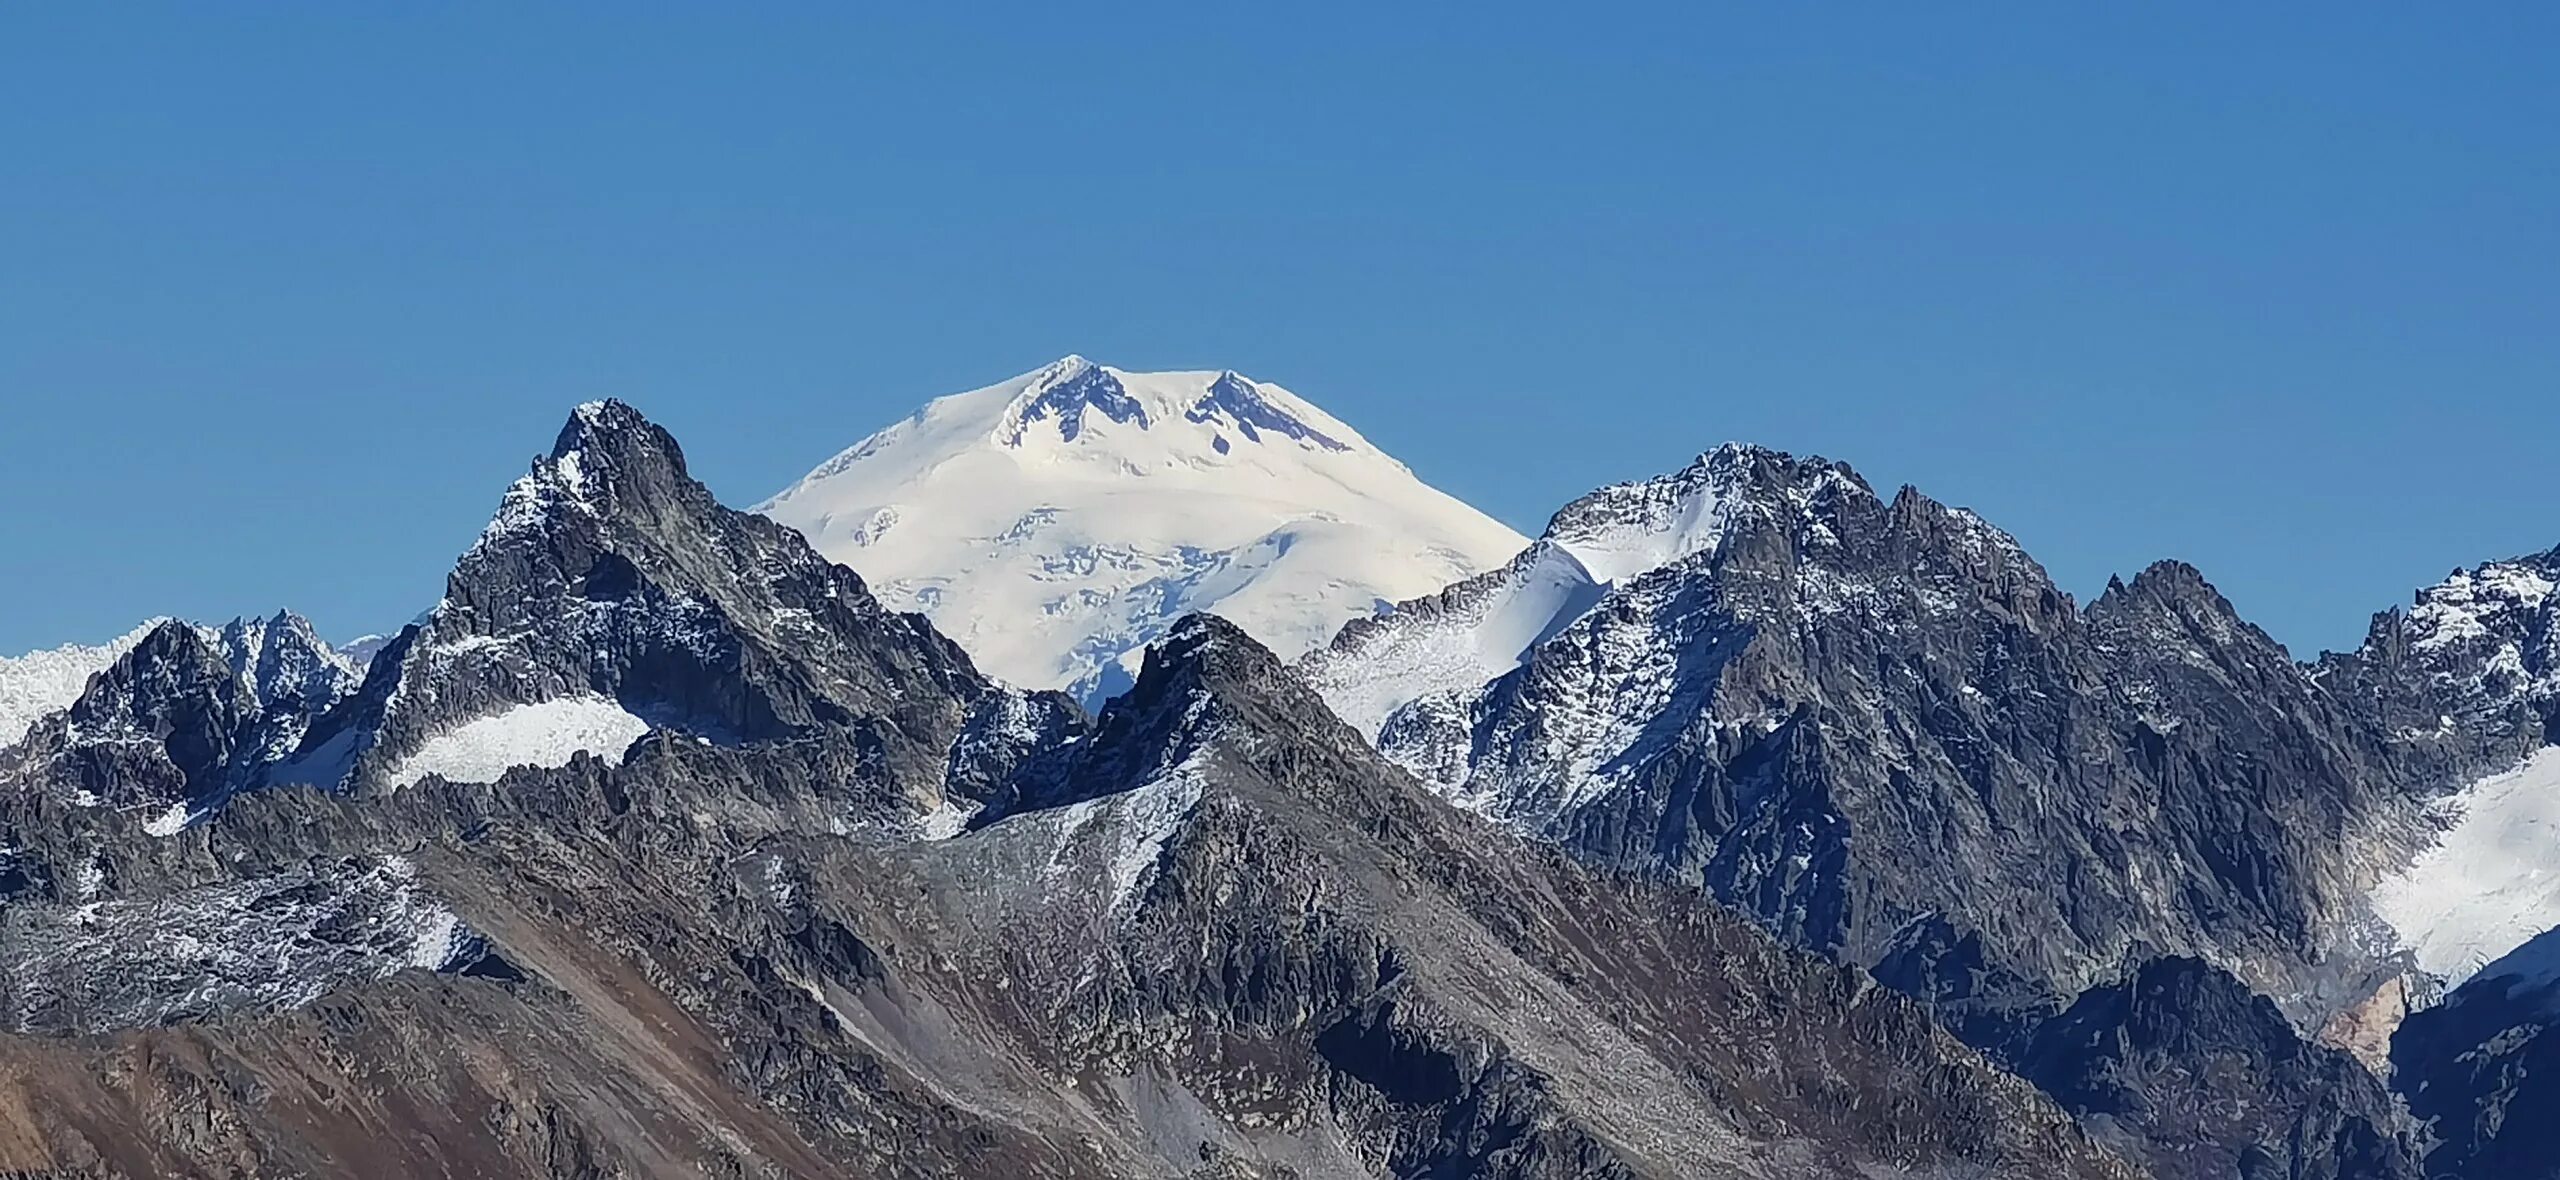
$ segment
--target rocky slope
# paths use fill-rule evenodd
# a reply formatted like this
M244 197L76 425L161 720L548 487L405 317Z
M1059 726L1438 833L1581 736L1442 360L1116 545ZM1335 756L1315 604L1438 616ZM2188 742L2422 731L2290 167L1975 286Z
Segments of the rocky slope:
M156 832L82 796L89 761L13 751L17 788L0 797L0 1171L58 1175L453 1175L2133 1177L2048 1101L1936 1028L1924 1009L1685 890L1605 877L1442 803L1371 751L1243 632L1207 618L1174 627L1130 692L1094 721L1061 700L996 687L919 620L887 611L783 528L711 504L664 433L611 404L583 408L450 579L445 603L376 659L364 685L312 723L292 756L232 785L264 717L312 702L264 695L189 628L156 633L93 683L70 714L112 718L150 796L203 802L194 822ZM601 700L645 726L609 749L553 706ZM475 735L479 757L402 771L457 732Z
M2425 767L2232 609L2192 568L2165 562L2077 607L2005 533L1908 488L1886 501L1840 463L1730 446L1671 476L1605 489L1566 507L1520 561L1347 630L1302 668L1347 717L1375 723L1379 748L1452 799L1599 865L1702 887L1796 943L1864 966L1935 1005L1949 1024L2012 1063L2080 996L2161 955L2192 956L2271 994L2305 1028L2383 987L2395 969L2369 948L2375 841L2398 822ZM2225 1129L2220 1154L2198 1164L2171 1118L2120 1117L2114 1124L2165 1175L2209 1175L2256 1143L2297 1135L2300 1108ZM2341 1174L2393 1174L2407 1162L2377 1091L2329 1103L2366 1123L2347 1139L2380 1146ZM2205 1031L2258 1076L2285 1068L2252 1018ZM2322 1065L2312 1075L2366 1091L2372 1084Z
M1139 373L1069 357L997 385L940 399L835 457L757 509L802 531L824 555L861 570L887 603L926 614L988 670L1016 685L1062 689L1092 704L1126 686L1145 645L1186 612L1216 612L1289 656L1325 641L1342 622L1501 563L1525 542L1509 529L1426 484L1351 428L1284 388L1227 371Z
M2433 1146L2426 1159L2430 1175L2466 1178L2512 1177L2523 1180L2560 1176L2560 1129L2547 1114L2560 1104L2560 931L2546 932L2478 971L2439 1006L2410 1015L2392 1044L2393 1081L2414 1114L2427 1122Z

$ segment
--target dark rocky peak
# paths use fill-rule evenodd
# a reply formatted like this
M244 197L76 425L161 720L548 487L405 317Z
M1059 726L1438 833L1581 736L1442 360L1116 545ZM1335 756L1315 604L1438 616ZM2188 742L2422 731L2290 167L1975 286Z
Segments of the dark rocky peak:
M2121 963L2129 946L2221 963L2284 999L2305 1028L2372 993L2374 963L2344 952L2364 911L2359 848L2396 809L2399 774L2366 720L2330 695L2188 566L2164 563L2080 609L2006 533L1909 488L1883 503L1847 467L1751 448L1723 448L1674 476L1595 492L1559 514L1550 536L1585 562L1606 592L1565 626L1542 632L1520 665L1468 688L1407 694L1374 731L1382 751L1461 803L1560 844L1585 861L1701 887L1793 942L1866 966L1945 1009L1949 1023L1990 1049L2009 1045ZM1463 670L1472 619L1500 617L1453 599L1410 643L1394 644L1392 615L1314 666L1349 711L1393 673L1352 667L1360 653Z
M87 740L115 740L128 736L161 736L173 728L201 732L208 724L227 735L233 726L256 711L257 699L224 654L193 624L170 620L153 629L137 646L92 679L86 691L67 712L72 731Z
M1021 446L1034 424L1053 420L1062 441L1073 442L1083 433L1087 412L1097 412L1116 423L1135 423L1142 429L1150 424L1145 406L1108 368L1071 354L1041 369L1008 407L998 429L998 440L1008 446Z
M94 677L74 705L40 723L0 761L0 789L89 808L155 812L175 807L180 818L215 804L238 787L243 774L269 746L257 697L202 628L172 620L155 628L136 646Z
M552 451L509 489L493 522L450 574L442 602L379 657L363 690L318 725L274 780L362 786L398 785L423 774L490 776L521 759L552 766L579 750L612 760L644 729L670 727L729 745L790 740L824 730L853 732L869 766L861 787L937 806L971 710L1007 695L920 617L886 611L853 572L819 557L798 534L770 520L724 507L687 473L676 441L629 406L607 401L577 408ZM1007 761L982 745L1027 742L1073 710L1028 710L1014 700L1008 722L988 721L963 761L981 771ZM974 772L965 781L995 791Z
M1736 522L1759 521L1789 526L1836 512L1845 504L1877 504L1873 491L1850 467L1817 457L1803 457L1747 444L1724 444L1671 475L1601 488L1568 504L1552 517L1544 535L1573 552L1604 581L1618 581L1698 552L1713 551Z
M1944 505L1911 485L1902 486L1885 513L1900 553L1917 555L1964 574L1985 585L2049 589L2052 584L2048 574L2013 537L1971 510Z
M1250 442L1261 442L1264 432L1327 451L1347 451L1348 445L1314 428L1265 397L1258 385L1229 369L1221 373L1185 414L1188 421L1230 427Z
M2251 623L2192 565L2169 558L2146 567L2129 583L2111 577L2107 589L2083 612L2100 643L2128 642L2147 645L2128 654L2161 655L2183 653L2208 657L2238 651L2249 659L2274 659L2290 668L2292 661L2278 642Z
M1192 614L1177 621L1166 635L1148 648L1140 672L1129 691L1113 699L1093 725L1092 740L1076 751L1071 767L1056 777L1062 790L1022 799L1019 809L1049 807L1136 787L1195 757L1225 738L1254 743L1313 730L1325 733L1330 744L1366 748L1275 655L1229 621L1209 614Z
M355 687L354 674L297 616L282 612L268 619L240 619L217 630L177 621L163 622L92 680L72 706L37 726L0 773L39 797L70 801L74 807L149 812L139 822L154 835L167 835L260 780L265 767L294 751L310 722Z
M583 502L602 515L627 515L653 510L702 510L714 503L707 490L690 477L682 450L671 435L634 408L615 399L578 405L557 436L546 462L537 462L532 474L550 479L560 493Z

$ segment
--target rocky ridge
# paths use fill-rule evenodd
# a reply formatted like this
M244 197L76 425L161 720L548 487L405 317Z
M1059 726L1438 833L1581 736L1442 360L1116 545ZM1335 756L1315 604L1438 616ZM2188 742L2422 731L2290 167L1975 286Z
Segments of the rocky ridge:
M69 713L118 718L146 778L207 808L161 833L79 796L79 763L12 750L21 788L1 796L0 1168L52 1175L269 1174L1288 1176L2136 1176L2046 1100L1934 1026L1925 1010L1684 890L1604 876L1443 804L1372 751L1246 634L1208 618L1174 627L1126 696L1095 720L1059 698L1003 690L919 620L880 609L854 574L816 559L788 530L718 507L685 473L673 441L623 406L584 406L449 581L445 603L376 658L362 685L311 722L291 755L208 795L188 776L240 764L270 713L309 711L309 698L266 694L191 629L156 634L96 680ZM609 750L506 729L495 775L399 774L440 740L564 700L602 700L646 724Z
M2001 1059L2028 1071L2037 1034L2087 996L2175 955L2273 996L2285 1014L2270 1032L2245 1004L2202 1011L2217 1026L2193 1031L2263 1078L2285 1068L2290 1043L2397 977L2363 898L2430 767L2239 615L2189 566L2161 562L2081 608L2005 533L1908 488L1886 501L1843 464L1741 446L1718 449L1675 475L1603 490L1566 507L1522 562L1352 627L1301 668L1349 716L1377 716L1378 747L1451 799L1607 868L1692 885L1749 913L1790 942L1870 968ZM2122 1140L2166 1175L2211 1175L2258 1143L2294 1138L2335 1110L2357 1124L2347 1174L2395 1174L2411 1157L2373 1078L2323 1065L2306 1075L2341 1093L2234 1127L2209 1159L2182 1148L2175 1120L2115 1119ZM1416 683L1416 651L1475 646L1490 680ZM1565 592L1522 593L1569 556L1584 576L1547 579ZM1526 623L1480 605L1537 600ZM2136 1112L2171 1097L2155 1086Z

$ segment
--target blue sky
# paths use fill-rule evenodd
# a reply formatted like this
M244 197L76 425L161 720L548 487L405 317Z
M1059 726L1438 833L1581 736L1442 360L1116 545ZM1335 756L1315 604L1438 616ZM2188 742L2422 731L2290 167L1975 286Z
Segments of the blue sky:
M438 597L443 571L575 401L620 395L669 425L723 498L749 504L927 397L989 382L1073 351L1132 368L1229 367L1292 385L1446 488L1523 528L1591 485L1662 471L1729 437L1848 459L1884 490L1908 481L2010 528L2077 594L2164 555L2189 559L2297 653L2354 642L2368 615L2456 565L2560 544L2560 86L2552 5L2090 6L1416 6L753 6L110 6L0 6L0 652L108 636L155 612L211 619L293 604L338 636L396 624Z

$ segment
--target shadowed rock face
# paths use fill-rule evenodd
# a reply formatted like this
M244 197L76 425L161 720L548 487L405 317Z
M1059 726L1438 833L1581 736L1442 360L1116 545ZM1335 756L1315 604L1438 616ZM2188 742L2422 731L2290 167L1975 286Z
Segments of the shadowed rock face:
M2560 932L2547 932L2474 975L2435 1007L2409 1015L2390 1046L2393 1084L2415 1117L2426 1122L2433 1144L2425 1160L2431 1176L2532 1180L2560 1176L2560 1125L2549 1113L2560 1108L2560 951Z
M2226 974L2190 958L2151 960L2122 980L2083 991L2066 1011L2037 1027L2017 1067L2106 1139L2171 1165L2157 1167L2164 1174L2298 1180L2316 1177L2370 1177L2379 1180L2417 1180L2422 1174L2407 1144L2396 1135L2397 1115L2381 1082L2345 1052L2303 1043L2269 1002Z
M133 813L133 822L177 823L220 804L233 793L256 782L270 763L294 750L312 719L354 688L353 671L297 617L284 612L268 620L237 620L217 630L164 621L96 676L69 709L39 720L16 745L0 751L0 793L30 793Z
M2021 1061L2041 1024L2154 957L2189 956L2216 964L2276 998L2284 1013L2263 1033L2254 1012L2186 1037L2146 1037L2174 1056L2224 1036L2229 1060L2287 1055L2262 1043L2364 998L2393 970L2358 946L2371 854L2441 766L2394 743L2371 711L2338 695L2238 614L2192 567L2162 562L2080 608L2004 533L1909 489L1885 501L1841 464L1736 446L1664 479L1603 490L1561 511L1542 542L1570 553L1599 581L1492 682L1423 694L1400 706L1378 729L1381 750L1457 800L1601 866L1704 888L1792 942L1860 965L1936 1007L1948 1024L2004 1060ZM2166 1113L2185 1078L2166 1066L2118 1075L2148 1098L2120 1104L2112 1123L2164 1175L2214 1175L2258 1140L2291 1134L2292 1106L2251 1104L2200 1166L2178 1144L2192 1132ZM1334 697L1366 704L1362 653L1407 653L1478 606L1517 571L1500 571L1350 631L1308 670ZM2360 1085L2330 1103L2406 1165L2386 1108ZM2325 1067L2297 1075L2304 1086L2351 1084Z
M1920 1006L1777 940L1692 891L1607 877L1442 803L1376 755L1250 638L1206 618L1181 624L1103 718L989 685L921 622L877 609L851 573L814 561L792 535L712 505L657 428L612 405L584 409L449 582L446 603L376 660L365 685L300 743L299 767L338 741L347 773L312 788L275 773L165 836L47 781L0 801L0 1170L54 1174L1772 1177L2134 1177L2049 1102L1939 1030ZM385 772L457 724L572 693L606 697L658 724L638 742L477 783ZM253 708L232 669L174 637L83 703L142 717L179 783Z
M767 519L721 507L688 473L676 441L626 405L605 401L579 407L547 456L508 490L497 516L452 572L440 605L385 648L362 688L315 726L294 759L269 774L269 780L365 789L396 785L403 759L464 723L561 700L608 700L632 715L727 744L783 742L830 730L853 734L863 763L839 787L884 814L942 805L945 761L967 731L972 754L1010 761L1028 737L1056 744L1081 723L1072 704L1052 694L1025 697L989 682L921 617L886 611L852 572L818 557L797 534ZM983 775L949 779L967 789L998 789Z

